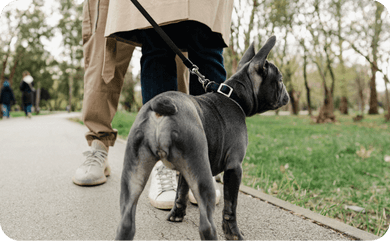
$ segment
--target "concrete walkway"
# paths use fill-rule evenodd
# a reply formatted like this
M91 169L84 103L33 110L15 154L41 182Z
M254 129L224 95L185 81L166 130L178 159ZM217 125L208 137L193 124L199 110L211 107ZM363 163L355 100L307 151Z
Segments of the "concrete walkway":
M110 148L109 157L112 173L105 185L91 187L82 187L74 185L71 180L76 169L84 160L82 153L89 149L83 135L88 129L84 126L65 119L80 114L74 113L64 113L44 116L38 116L31 119L17 118L0 121L0 224L4 233L14 240L113 240L120 217L119 208L120 179L125 149L125 142L119 139L114 147ZM299 217L303 215L294 205L281 208L285 203L278 203L266 194L260 199L255 197L262 195L253 190L243 188L251 195L240 193L238 204L238 224L246 239L251 240L284 240L288 239L315 240L376 239L377 237L353 228L346 232L338 231L323 225L318 225L318 220L313 220L316 216L305 218ZM147 198L148 186L139 200L136 219L137 224L135 239L155 240L160 239L199 239L198 229L199 215L197 207L190 204L183 223L172 223L165 220L168 212L155 209L149 203ZM224 239L221 225L223 201L216 208L215 219L220 239ZM337 226L342 224L335 221Z

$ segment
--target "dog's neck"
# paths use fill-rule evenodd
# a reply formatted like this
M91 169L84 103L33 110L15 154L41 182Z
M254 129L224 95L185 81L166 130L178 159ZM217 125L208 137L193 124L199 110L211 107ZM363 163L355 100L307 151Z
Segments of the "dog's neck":
M244 76L241 75L248 73L245 71L241 71L241 72L234 75L226 81L224 83L228 85L234 89L234 91L239 98L241 104L239 104L247 117L251 116L257 113L258 105L258 101L253 89L253 85L249 78L250 77Z

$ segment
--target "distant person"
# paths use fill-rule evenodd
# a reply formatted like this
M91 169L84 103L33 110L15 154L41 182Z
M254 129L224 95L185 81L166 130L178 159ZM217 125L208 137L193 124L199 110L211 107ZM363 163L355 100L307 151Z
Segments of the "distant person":
M3 117L6 118L10 118L10 114L11 106L15 101L15 99L13 91L7 78L5 78L5 80L1 89L0 96L0 102L2 105Z
M34 97L33 93L35 90L33 86L34 85L33 80L33 78L28 71L24 71L22 75L23 75L23 79L20 85L20 89L22 92L22 99L23 107L26 117L32 118L31 117L31 111Z

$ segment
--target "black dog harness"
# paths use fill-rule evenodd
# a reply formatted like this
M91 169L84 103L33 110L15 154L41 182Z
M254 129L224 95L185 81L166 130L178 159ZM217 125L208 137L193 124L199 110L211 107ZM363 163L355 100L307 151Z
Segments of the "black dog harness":
M192 63L189 59L184 56L180 50L163 30L154 20L149 14L142 6L137 0L130 0L135 6L149 22L160 36L168 45L181 59L184 64L189 70L191 74L198 76L198 80L202 85L206 93L207 92L213 92L221 94L235 101L241 108L240 100L233 90L233 88L223 83L219 84L215 82L205 78L205 76L200 73L198 67Z

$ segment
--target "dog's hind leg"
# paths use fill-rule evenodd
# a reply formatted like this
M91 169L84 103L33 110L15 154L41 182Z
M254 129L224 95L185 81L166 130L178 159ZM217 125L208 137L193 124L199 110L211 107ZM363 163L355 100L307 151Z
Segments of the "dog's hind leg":
M188 184L182 174L180 174L178 183L178 187L176 195L174 207L171 210L167 218L168 221L177 222L182 222L185 215L186 215L186 211L188 199L188 194L189 188Z
M222 225L226 240L242 240L243 237L237 225L236 215L237 201L240 183L241 183L242 170L240 162L235 165L230 167L227 167L224 172L223 178L224 182L224 201L223 218Z
M198 203L200 215L199 231L201 239L214 240L218 239L216 229L213 218L213 215L215 207L215 198L216 198L214 182L212 176L210 165L208 159L207 153L202 153L196 152L192 155L186 157L176 164L175 164L184 178L183 183L187 183L191 189ZM185 191L186 191L185 195L188 196L188 189L183 189L183 196ZM205 147L199 150L207 150L207 147ZM179 196L178 200L181 201Z
M147 147L142 146L137 150L133 150L136 148L131 148L129 142L126 151L124 165L122 173L121 182L120 207L121 215L121 220L117 232L115 240L133 240L135 233L135 217L137 202L148 180L150 174L157 160L157 158L151 154ZM134 153L138 151L137 155Z

